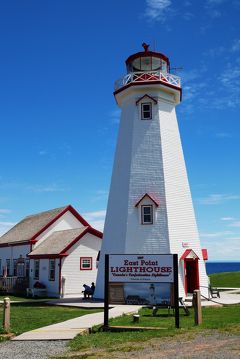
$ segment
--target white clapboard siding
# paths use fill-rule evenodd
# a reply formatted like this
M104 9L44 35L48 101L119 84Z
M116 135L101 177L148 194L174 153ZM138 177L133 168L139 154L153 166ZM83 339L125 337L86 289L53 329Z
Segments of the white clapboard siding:
M40 244L51 234L56 231L79 228L83 226L79 220L69 211L65 213L51 225L43 232L36 238L37 241L33 248L35 248Z
M101 245L101 239L88 233L77 242L77 243L73 245L69 251L69 255L62 260L62 276L65 280L64 296L81 296L84 289L83 284L91 285L92 282L96 283L96 279L97 271L96 261ZM80 270L80 257L92 257L92 270Z
M180 258L184 252L182 242L188 242L189 248L193 249L199 258L200 286L207 286L207 278L199 238L183 154L175 111L175 106L180 101L176 94L176 90L165 88L161 85L151 85L147 84L126 89L116 96L117 101L120 105L122 111L108 203L100 261L97 281L96 296L102 299L103 295L104 269L104 257L106 253L133 254L137 253L148 254L158 254L177 253ZM144 198L137 208L135 205L145 193L153 194L159 200L159 207L153 204L155 212L153 225L141 225L139 212L141 204L152 204L150 198ZM146 102L144 98L137 105L136 102L146 93L158 102L152 101L153 115L151 120L140 120L141 102ZM180 296L185 297L183 274L183 261L179 261L179 280ZM152 100L148 97L147 102Z

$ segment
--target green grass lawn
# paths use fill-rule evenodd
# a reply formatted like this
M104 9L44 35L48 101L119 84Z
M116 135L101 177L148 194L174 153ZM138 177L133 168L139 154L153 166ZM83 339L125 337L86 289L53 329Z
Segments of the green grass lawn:
M211 283L212 286L221 287L227 287L240 288L240 272L225 272L223 273L218 273L209 275Z
M11 331L16 334L18 334L44 326L53 324L84 315L101 311L102 310L83 309L66 307L54 306L44 305L46 304L34 303L33 305L27 304L11 304ZM2 320L0 320L0 333L3 333ZM4 308L0 307L0 318L4 317L3 316L3 309Z
M235 333L240 335L240 305L231 305L233 306L215 307L211 307L203 308L203 324L199 326L194 326L194 319L193 310L190 308L190 316L184 316L182 311L180 311L180 329L175 329L174 316L168 316L168 313L166 309L161 309L155 317L152 316L152 310L144 308L140 310L140 321L137 325L132 322L132 316L124 316L110 320L110 326L147 326L165 328L160 330L149 330L138 332L100 332L96 331L94 334L87 336L78 336L70 342L70 348L75 351L78 350L93 350L97 348L101 349L105 348L109 351L114 351L120 345L124 343L125 350L130 349L137 343L151 339L151 338L173 336L184 333L188 333L189 335L208 329L214 329L226 331L230 333Z

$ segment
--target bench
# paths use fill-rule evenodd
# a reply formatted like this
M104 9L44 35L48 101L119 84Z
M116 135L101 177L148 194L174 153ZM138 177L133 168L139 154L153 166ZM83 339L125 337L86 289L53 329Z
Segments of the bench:
M157 313L158 309L163 308L167 308L168 310L168 315L170 315L170 310L173 309L174 311L174 306L169 303L165 305L157 305L152 307L153 311L152 314L154 317ZM179 308L183 308L184 311L186 316L189 316L190 314L190 312L188 308L183 300L183 298L181 297L179 297Z
M213 287L210 285L209 288L209 294L211 295L208 295L212 298L220 298L220 293L218 289Z

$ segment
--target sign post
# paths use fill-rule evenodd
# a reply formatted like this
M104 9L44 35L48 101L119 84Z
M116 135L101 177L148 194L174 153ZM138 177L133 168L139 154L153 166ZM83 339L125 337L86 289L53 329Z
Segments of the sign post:
M173 305L175 310L175 324L176 328L179 328L179 300L178 277L178 254L147 254L143 255L137 254L110 254L105 256L105 286L104 291L105 295L104 302L104 327L108 329L109 292L109 283L112 284L111 288L118 288L118 295L115 295L115 298L120 298L128 304L149 305L149 303L154 306L161 307L161 305ZM169 289L169 299L166 301L166 297L159 298L159 292L161 295L161 285L165 286L168 284L170 285L166 287ZM134 288L138 288L138 291L134 291Z
M105 254L105 273L104 290L104 328L108 329L109 313L109 255L107 254Z
M173 260L174 278L174 297L175 315L175 327L177 328L181 327L179 325L179 294L178 277L178 256L179 255L175 254L173 256Z

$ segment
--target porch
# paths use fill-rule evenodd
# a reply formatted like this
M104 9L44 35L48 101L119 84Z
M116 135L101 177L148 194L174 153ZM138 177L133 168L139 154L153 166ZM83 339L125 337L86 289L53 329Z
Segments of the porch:
M29 286L29 278L25 277L10 276L8 277L0 277L0 293L24 295L26 294L26 290Z

